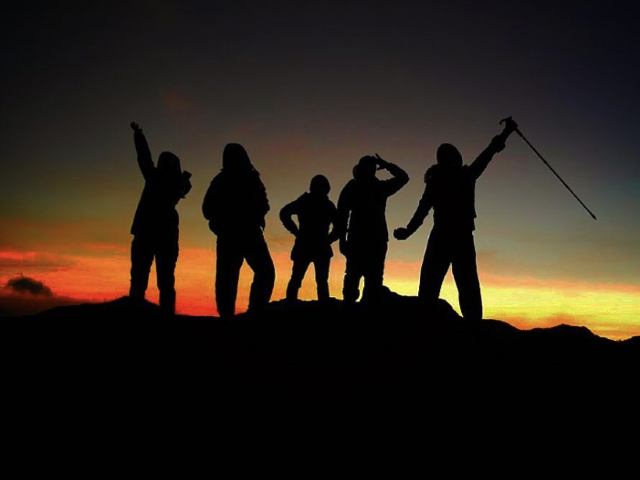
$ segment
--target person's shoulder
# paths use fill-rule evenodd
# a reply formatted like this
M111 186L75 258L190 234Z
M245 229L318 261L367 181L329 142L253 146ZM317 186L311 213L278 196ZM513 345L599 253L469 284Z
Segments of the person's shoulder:
M325 211L332 212L336 210L336 206L335 205L331 200L330 198L326 197L321 199L318 203L318 207L321 209Z
M461 167L461 172L463 176L464 177L473 176L473 171L470 165L466 165L466 164Z
M222 170L219 172L212 178L211 183L212 184L223 182L228 175L224 170Z
M454 169L438 164L434 164L425 172L424 181L427 185L431 183L438 183L442 181L447 181L460 175L466 175L469 171L467 164Z
M438 173L441 169L439 165L435 164L430 167L429 167L425 173L425 181L438 175Z
M342 190L342 193L349 192L353 190L353 189L357 187L357 181L354 179L350 179L345 185Z
M257 172L248 172L239 177L234 177L232 181L235 184L241 189L246 189L250 192L259 193L266 192L265 186Z
M293 212L297 212L304 204L304 195L302 195L297 198L287 203L283 206L281 210L284 211Z
M292 202L290 203L302 206L306 205L309 201L309 193L305 192L297 198Z

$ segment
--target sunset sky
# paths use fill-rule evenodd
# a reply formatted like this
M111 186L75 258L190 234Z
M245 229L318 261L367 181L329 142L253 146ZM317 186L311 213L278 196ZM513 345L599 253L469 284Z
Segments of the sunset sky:
M32 2L2 14L1 141L4 150L0 170L0 314L25 313L59 304L117 298L128 293L130 226L144 183L137 166L130 121L138 121L147 136L155 159L163 149L176 153L193 176L191 194L179 204L181 236L177 278L178 312L199 315L214 315L215 239L201 213L202 199L212 177L220 171L222 150L227 142L242 143L262 176L271 205L265 234L278 270L274 298L282 298L290 274L292 238L277 220L280 208L304 192L315 173L329 177L335 202L360 156L376 153L407 170L411 182L389 201L387 215L390 229L407 224L423 191L423 173L435 160L435 150L443 141L457 145L469 163L501 129L497 121L512 114L524 133L599 218L594 221L515 134L478 182L476 243L486 316L527 328L565 323L587 326L597 334L618 339L640 334L640 32L640 4L627 2L399 1L231 1ZM432 221L431 215L410 241L390 241L385 283L399 293L417 295L419 269ZM21 292L4 285L21 274L43 282L51 294ZM331 294L340 298L345 259L337 253L331 271ZM442 295L459 311L455 286L449 273ZM250 274L244 266L238 307L246 307ZM311 274L302 288L302 298L316 297ZM154 275L148 297L157 302Z

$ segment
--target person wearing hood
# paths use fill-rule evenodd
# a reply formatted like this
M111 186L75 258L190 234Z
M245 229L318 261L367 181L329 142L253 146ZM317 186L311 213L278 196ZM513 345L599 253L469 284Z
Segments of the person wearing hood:
M343 297L346 302L354 303L360 295L359 287L360 281L364 276L365 283L362 301L371 302L378 300L383 287L384 267L389 238L385 212L388 198L400 190L409 180L407 173L395 164L385 161L377 155L362 157L353 170L353 178L345 186L340 195L337 210L337 230L340 237L340 251L347 259L343 288ZM392 176L391 180L381 180L376 177L376 170L386 169Z
M232 143L225 146L223 153L222 170L213 179L206 193L202 208L204 217L208 220L210 229L217 237L217 251L215 289L218 312L221 317L230 317L234 315L240 269L245 260L254 273L249 300L249 310L256 310L264 308L271 298L275 280L275 268L263 232L266 226L265 217L270 208L265 188L245 149L239 144Z
M429 168L425 175L425 189L416 211L407 226L394 230L394 237L399 240L406 240L420 227L431 209L434 209L434 225L429 237L420 275L419 297L427 306L431 305L438 299L443 281L451 265L458 292L461 311L464 319L482 320L482 302L476 262L476 253L473 232L475 228L475 188L476 182L496 154L504 149L506 140L518 128L514 120L508 119L502 132L494 138L486 149L469 165L464 165L461 154L455 146L447 143L440 145L436 153L437 163Z
M191 188L190 173L181 170L180 159L171 152L161 152L156 166L153 162L148 144L142 130L137 123L132 122L131 127L134 132L134 139L139 167L145 180L145 185L135 215L131 231L133 238L131 253L131 265L130 297L140 300L145 298L151 266L155 257L157 277L157 284L160 294L160 307L164 313L172 316L175 312L176 293L175 288L175 271L179 250L179 217L176 207L179 201L187 195Z
M338 239L335 227L336 207L328 196L331 187L327 178L322 175L316 175L311 181L309 191L281 209L280 218L285 228L296 237L291 256L293 263L291 279L288 284L286 295L287 300L296 300L301 285L309 265L314 264L318 300L325 301L329 299L329 279L330 262L333 255L331 244ZM292 219L293 214L298 217L298 226ZM333 224L333 230L329 234L329 229Z

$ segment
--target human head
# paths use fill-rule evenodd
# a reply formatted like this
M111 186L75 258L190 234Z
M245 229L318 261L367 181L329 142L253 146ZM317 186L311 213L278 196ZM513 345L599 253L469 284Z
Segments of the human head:
M166 151L161 153L158 159L158 171L164 175L171 176L176 176L180 175L181 171L181 166L179 157L174 154Z
M463 165L463 160L461 155L457 148L453 144L443 143L438 147L436 156L438 164L448 167L459 167Z
M323 196L327 196L329 193L331 188L328 179L323 175L317 175L312 178L310 185L310 193L314 195Z
M353 172L354 177L358 180L365 180L370 179L375 177L377 165L377 161L375 157L369 156L363 156L360 160L358 164L354 167Z
M224 170L234 172L243 173L255 170L245 149L240 144L230 143L225 146L223 153L223 159L222 164Z

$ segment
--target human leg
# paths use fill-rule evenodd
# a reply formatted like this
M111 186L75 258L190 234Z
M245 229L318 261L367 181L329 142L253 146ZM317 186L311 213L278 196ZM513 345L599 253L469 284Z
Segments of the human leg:
M369 259L364 273L365 282L362 301L373 302L379 300L383 284L385 262L388 245L385 241L385 243L369 247L367 253Z
M179 246L177 237L169 240L161 241L156 248L156 261L157 283L160 295L160 306L163 311L172 316L175 312L176 293L175 290L175 270L179 252Z
M322 301L329 299L329 282L328 284L331 257L326 257L316 258L314 261L314 266L318 300Z
M473 234L471 233L460 238L457 243L453 258L452 267L454 277L458 290L460 307L462 314L465 319L478 320L482 319L483 315L481 292L477 269L476 256Z
M144 299L148 283L150 271L153 262L154 254L153 243L148 239L137 234L133 239L131 249L131 256L130 289L129 296L138 299Z
M248 264L254 273L254 277L251 287L249 302L249 309L254 310L264 308L268 303L271 297L273 291L275 280L275 268L267 245L262 232L251 237L246 238L243 251L244 256Z
M433 229L430 234L421 269L419 291L419 297L423 303L430 305L434 303L439 297L443 281L449 268L451 261L450 245L451 237L435 229Z
M298 292L303 280L310 263L309 259L297 259L299 260L294 260L292 268L292 274L289 282L287 287L286 296L287 300L296 300L298 297Z
M215 283L216 303L220 317L232 317L235 313L235 307L240 270L243 262L242 250L240 249L237 241L233 238L227 238L223 236L218 236L216 252L216 276Z
M345 302L352 303L356 302L360 295L359 284L363 274L362 269L362 260L357 253L351 252L347 255L346 262L346 269L343 284L343 298Z

